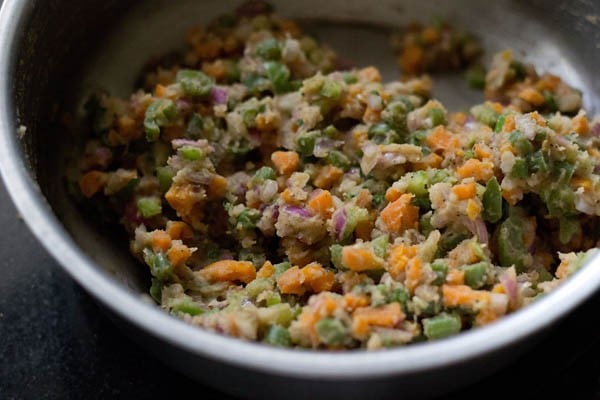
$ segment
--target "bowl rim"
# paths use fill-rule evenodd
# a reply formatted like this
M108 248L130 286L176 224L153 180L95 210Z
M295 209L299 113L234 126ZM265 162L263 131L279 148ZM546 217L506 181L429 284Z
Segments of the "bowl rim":
M447 367L503 349L549 327L592 295L600 286L600 255L593 257L585 267L549 295L487 326L462 333L453 337L434 342L414 344L405 347L374 352L356 351L333 353L317 351L280 349L217 334L190 325L145 302L142 297L118 283L77 246L51 209L39 187L28 171L17 131L19 126L13 101L14 86L12 78L18 62L19 33L23 32L32 9L31 1L5 0L0 10L0 78L0 171L6 187L20 214L37 239L70 276L97 300L126 321L162 340L191 353L233 365L272 374L301 378L316 378L327 380L367 379L401 375Z

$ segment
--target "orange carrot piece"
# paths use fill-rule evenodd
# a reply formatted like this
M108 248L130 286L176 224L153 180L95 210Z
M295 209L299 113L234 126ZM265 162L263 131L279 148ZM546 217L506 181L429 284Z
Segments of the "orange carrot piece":
M369 298L365 295L352 293L348 293L344 295L344 304L346 309L353 311L360 307L365 307L369 305Z
M299 267L295 266L290 268L281 274L277 279L277 285L279 289L282 294L288 294L301 295L305 293L305 289L303 285L305 278L302 272Z
M271 156L271 160L276 168L280 175L288 175L297 170L299 166L300 160L298 153L291 151L275 151Z
M327 189L334 185L343 175L343 170L339 168L332 165L327 165L322 167L314 179L314 183L316 187L323 189Z
M273 265L270 261L266 261L257 273L257 277L262 278L266 278L270 277L275 273L275 269Z
M301 269L302 273L304 276L304 281L303 285L311 291L315 293L319 293L323 291L329 291L333 286L335 282L335 276L333 272L327 270L317 263L311 263Z
M331 215L334 207L333 198L330 192L326 190L320 190L308 201L307 206L310 210L317 214L321 215L324 219L328 219Z
M382 211L380 215L384 223L388 233L399 233L407 229L418 228L419 208L411 204L413 196L412 194L403 194L396 200L388 204Z
M457 168L456 173L459 178L463 179L467 178L472 177L477 181L482 181L487 182L493 175L493 163L488 161L481 161L477 159L473 158L468 160L461 166Z
M190 248L184 245L180 244L174 244L167 252L168 259L172 266L176 267L182 265L189 259L192 254Z
M383 266L383 260L376 256L371 248L360 246L362 245L352 245L342 247L342 264L349 269L356 272L381 269Z
M426 138L426 143L433 151L441 150L445 152L454 150L459 147L459 140L454 134L449 131L444 127L440 125L433 130Z
M478 305L478 303L489 304L490 300L490 293L482 290L475 290L465 285L448 285L444 284L442 287L443 302L447 307L470 306Z
M256 271L254 266L250 261L246 261L222 260L211 264L205 267L199 272L202 277L212 282L231 282L240 281L246 283L248 283L255 279L256 275Z
M475 197L476 193L476 186L474 182L465 183L456 185L452 188L452 192L456 195L459 200L466 200Z
M374 326L378 327L391 328L395 326L404 319L405 316L399 303L395 302L377 308L371 307L361 307L356 309L353 314L352 329L353 334L358 337L363 337L369 333L370 328Z
M152 245L153 249L157 251L160 250L165 251L171 247L172 240L168 233L163 230L155 230L152 234Z
M185 222L181 221L168 221L166 225L166 231L173 240L180 240L189 239L193 238L193 232L191 228Z
M408 262L406 269L406 279L405 284L410 293L414 293L414 291L420 283L422 276L422 264L419 258L415 257Z
M90 171L81 177L79 183L80 189L82 193L86 198L90 198L104 188L108 180L108 176L106 173L99 171Z

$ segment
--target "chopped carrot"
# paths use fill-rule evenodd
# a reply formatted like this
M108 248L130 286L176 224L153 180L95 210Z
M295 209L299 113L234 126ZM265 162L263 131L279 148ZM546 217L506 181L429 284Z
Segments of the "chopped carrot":
M478 143L474 145L473 149L477 157L482 160L487 159L492 157L492 153L490 148L485 144L482 143Z
M227 70L225 64L222 60L217 60L213 62L207 62L203 63L202 67L202 71L206 74L212 77L217 81L222 81L226 78L227 74Z
M538 106L544 103L545 100L543 95L537 90L533 88L528 87L519 92L518 97L527 102L535 106Z
M357 129L352 132L352 138L353 144L355 148L361 148L364 143L368 138L368 133L366 129Z
M406 267L408 263L412 258L416 256L417 250L417 246L407 246L403 244L395 246L391 249L390 254L388 258L389 269L388 271L394 280L402 280L405 273Z
M193 232L191 228L185 222L181 221L168 221L166 227L166 231L172 239L177 240L189 239L193 238Z
M196 203L192 186L188 184L182 185L172 185L169 189L165 195L165 198L172 208L175 209L180 216L186 216L191 214L193 208Z
M502 188L502 195L505 200L511 205L515 205L523 196L523 192L518 188L514 187L509 189L506 188Z
M422 276L422 264L419 258L413 257L408 263L406 267L406 279L405 284L410 293L414 293L414 291L419 284L421 280Z
M379 307L361 307L356 309L353 314L352 329L353 335L360 338L365 337L369 332L370 328L374 326L377 327L392 328L402 321L405 317L403 312L399 303L395 302Z
M571 123L572 123L571 129L575 132L579 134L586 135L589 131L589 124L585 114L581 113L580 113L572 119Z
M421 37L424 42L428 44L432 44L438 42L440 39L440 33L436 28L432 27L426 27L421 33Z
M303 295L305 292L305 287L303 286L305 278L302 272L299 267L295 266L290 268L281 274L277 279L277 285L282 294L286 294Z
M446 282L451 285L463 285L464 283L464 271L463 271L459 269L453 268L448 271L448 272L446 276Z
M291 151L276 151L271 155L271 159L277 170L281 175L288 175L297 170L300 163L300 159L298 153Z
M550 74L544 74L536 83L536 88L541 91L545 90L554 91L561 82L561 80L558 76Z
M320 190L308 201L307 206L310 210L317 214L321 215L324 219L328 219L332 214L334 206L333 202L333 198L330 192L326 190Z
M123 115L118 118L117 123L118 131L119 135L128 140L138 139L141 135L141 129L139 129L134 119L127 115Z
M314 179L314 183L316 187L323 189L328 189L336 183L344 174L343 170L339 168L332 165L326 165L321 168L317 175Z
M441 156L435 153L431 153L423 157L422 157L420 161L413 164L415 170L425 170L429 168L440 168L443 160Z
M471 177L477 181L481 181L486 182L493 176L493 170L494 164L489 161L481 161L475 158L467 160L461 167L457 168L456 173L459 178L463 179Z
M465 285L448 285L444 284L442 287L442 292L444 304L448 307L469 306L474 306L480 304L486 305L490 303L490 293L483 290L475 290Z
M324 268L319 264L315 262L310 264L306 266L301 269L302 273L304 276L304 286L314 293L319 293L323 291L328 291L332 288L335 281L335 276L333 272L329 271Z
M362 80L370 82L380 82L382 78L380 73L378 69L372 66L371 66L361 69L358 73L360 80Z
M372 249L360 244L355 244L357 245L344 246L342 250L342 264L350 270L358 272L381 269L383 266L383 260L375 255Z
M467 116L466 113L462 112L457 112L452 114L451 114L450 118L452 122L453 122L461 126L465 124L467 120Z
M182 265L189 259L192 253L189 247L181 244L175 244L168 250L167 255L170 263L175 267Z
M199 271L200 275L211 282L229 282L240 281L246 283L248 283L255 279L256 275L256 271L252 262L246 261L222 260L211 264Z
M270 277L275 273L275 269L273 265L270 261L266 261L257 273L257 277L262 278L266 278Z
M496 312L493 308L489 307L486 307L481 309L475 318L474 322L476 326L480 326L491 323L491 322L495 321L498 317L497 313Z
M405 47L402 53L399 58L400 64L403 71L408 74L413 75L420 73L423 67L424 55L423 49L418 46L414 45L410 45Z
M480 214L482 209L481 205L472 198L468 200L466 210L467 215L471 220L475 220Z
M94 170L87 173L81 177L79 183L80 189L82 193L85 197L90 198L98 192L103 189L106 184L108 180L108 174L103 172Z
M584 191L588 191L592 190L592 182L590 179L577 177L573 177L570 184L577 188L581 187L584 188Z
M449 131L443 126L440 125L433 130L426 138L426 143L432 150L436 151L440 150L445 152L449 151L453 151L459 147L459 141L458 137Z
M172 240L168 233L163 230L156 230L152 232L152 246L154 250L160 250L165 251L171 247Z
M389 202L393 202L399 199L402 194L402 192L394 187L391 187L386 191L385 195L385 199Z
M207 193L209 198L214 199L223 197L227 191L228 185L228 180L224 177L220 175L214 175L210 181L208 187Z
M546 120L536 111L529 113L529 116L531 116L531 118L535 120L537 125L544 127L547 125Z
M157 84L155 87L154 94L157 97L161 98L165 97L167 93L167 89L165 86L161 84Z
M456 195L459 200L466 200L475 197L476 193L476 186L474 182L469 182L467 183L457 184L452 188L452 192Z
M369 299L366 295L360 294L356 294L351 292L344 295L344 304L346 309L353 311L360 307L365 307L369 305Z
M382 220L385 225L387 232L392 233L399 233L407 229L416 229L418 226L419 208L411 204L413 196L412 194L403 194L396 200L388 204L382 211L380 215Z
M513 132L516 128L516 124L515 120L514 115L506 115L505 118L504 124L502 127L502 132L505 133L509 133Z

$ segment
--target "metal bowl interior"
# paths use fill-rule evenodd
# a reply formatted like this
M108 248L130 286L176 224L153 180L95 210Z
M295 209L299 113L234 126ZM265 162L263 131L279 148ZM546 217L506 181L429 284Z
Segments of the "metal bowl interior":
M24 219L37 237L74 278L133 331L147 334L136 336L170 364L199 379L244 397L277 397L277 389L283 388L295 398L321 391L340 397L356 398L366 393L374 397L411 396L439 393L482 377L518 355L530 340L583 301L600 285L600 273L597 258L551 295L494 324L438 342L373 353L359 351L337 354L320 352L280 350L224 337L186 325L144 300L149 283L148 273L127 254L127 240L115 230L99 229L70 201L64 180L65 166L80 138L70 136L60 129L61 110L79 111L86 96L98 87L123 96L131 92L144 61L179 47L186 30L236 6L238 1L150 0L145 2L106 0L80 1L5 0L0 15L0 146L0 167L6 184ZM289 2L273 1L280 13L307 21L307 29L315 32L356 65L379 65L387 79L395 79L397 74L385 37L386 29L415 19L425 21L434 16L442 16L482 37L488 55L508 46L542 69L561 75L571 84L583 90L585 106L590 113L600 110L600 81L593 78L600 58L600 5L585 1L527 2L512 0L489 2L461 0L451 2L384 0L374 6L372 2L347 0ZM461 76L445 76L435 88L435 94L456 110L479 101L479 94L468 90ZM20 125L27 127L25 135L17 133Z

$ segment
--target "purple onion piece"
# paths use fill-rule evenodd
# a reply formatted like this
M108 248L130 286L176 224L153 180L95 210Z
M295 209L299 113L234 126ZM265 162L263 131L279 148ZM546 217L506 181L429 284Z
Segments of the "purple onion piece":
M347 210L343 209L334 214L333 220L334 224L335 232L337 241L338 240L342 240L347 222L347 218L346 211Z
M213 103L213 104L218 105L223 104L227 104L228 100L228 92L226 88L216 86L211 89L211 91L210 96Z
M600 174L600 165L598 165L595 167L594 168L593 172L596 174Z
M464 224L467 229L474 235L478 238L479 242L485 244L489 244L489 237L488 233L487 228L484 221L480 217L474 221L470 219L466 218Z
M176 102L176 107L178 111L182 112L186 112L190 110L191 108L191 104L188 100L184 99L178 99Z
M284 209L285 212L304 218L310 218L312 215L309 211L304 208L293 206L285 206Z
M593 136L600 137L600 123L596 123L591 127L590 132Z
M504 286L506 293L509 298L509 302L513 308L518 305L518 286L515 275L507 273L500 274L499 279L500 283Z

